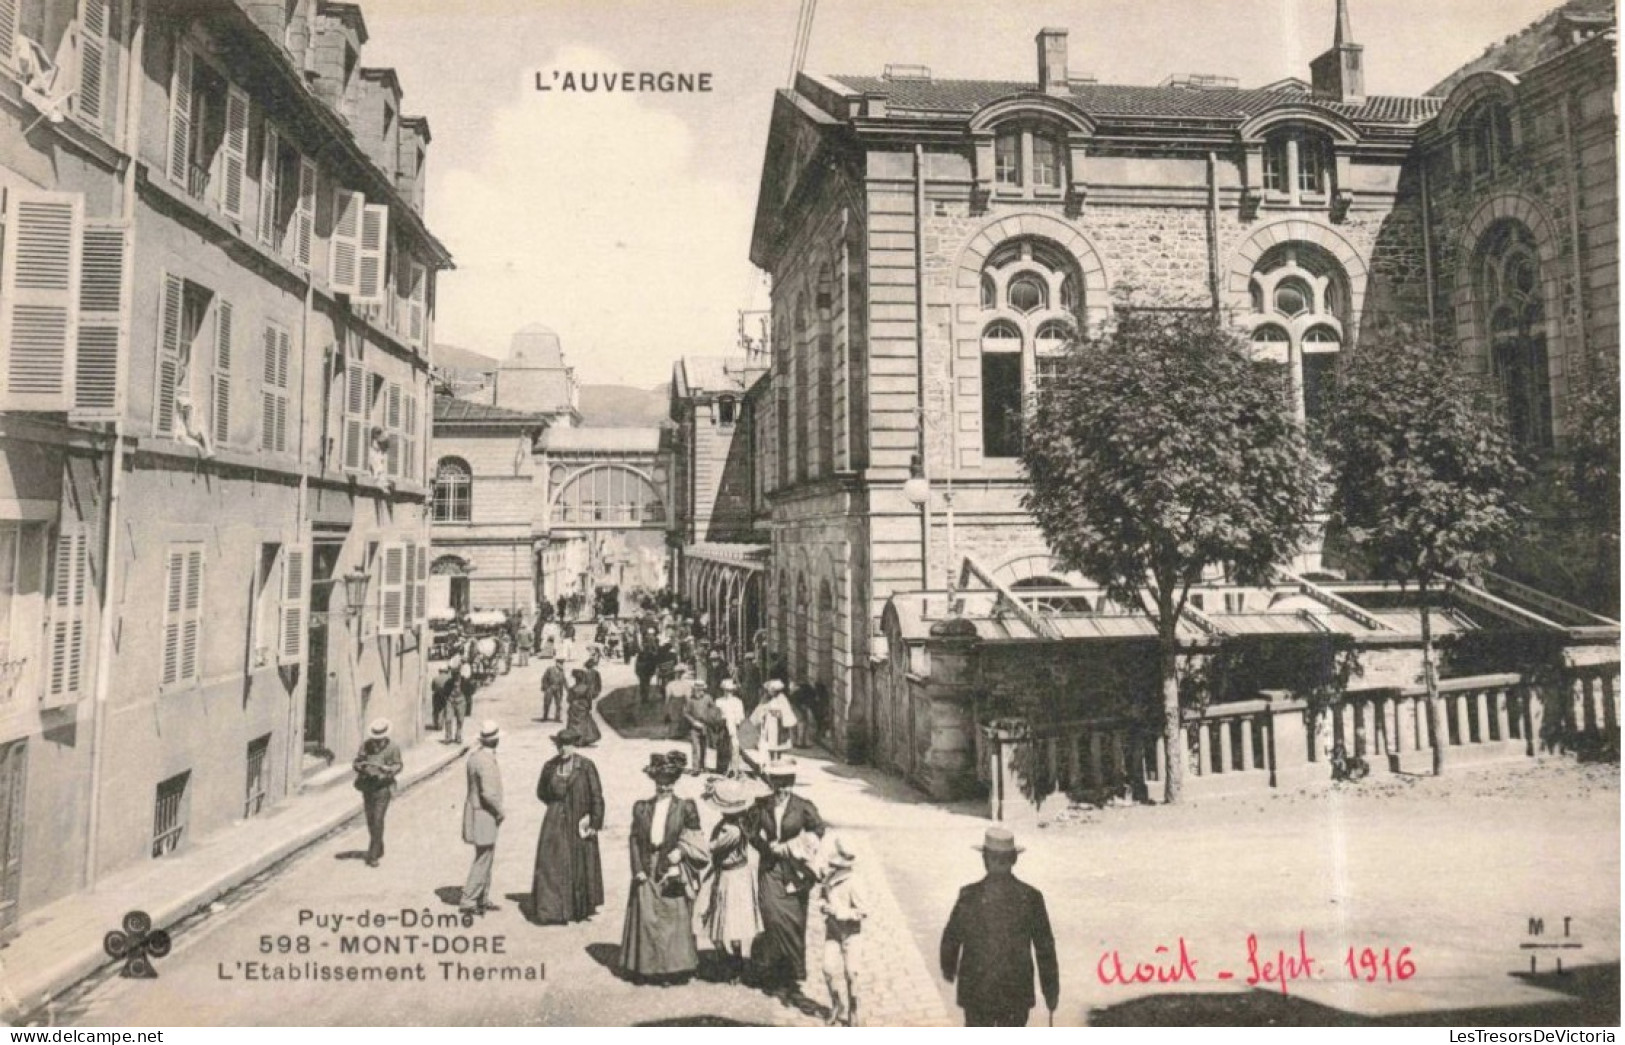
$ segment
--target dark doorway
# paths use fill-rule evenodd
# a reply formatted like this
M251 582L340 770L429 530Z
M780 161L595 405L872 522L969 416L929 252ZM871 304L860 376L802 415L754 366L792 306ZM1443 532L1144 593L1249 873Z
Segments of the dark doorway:
M335 570L342 548L342 541L326 541L318 539L313 546L312 581L310 598L311 612L308 638L304 727L304 773L319 771L330 765L333 756L326 743L327 705L330 690L337 680L328 673L328 655L330 640L329 613Z

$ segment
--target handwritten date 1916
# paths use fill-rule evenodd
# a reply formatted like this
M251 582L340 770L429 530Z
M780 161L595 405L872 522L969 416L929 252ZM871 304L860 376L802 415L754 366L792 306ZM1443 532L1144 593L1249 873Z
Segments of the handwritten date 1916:
M1203 963L1193 956L1189 942L1180 936L1175 946L1160 945L1154 948L1151 961L1126 961L1119 950L1104 951L1096 965L1097 980L1104 985L1137 985L1193 982L1203 979L1198 970ZM1288 994L1290 983L1324 976L1324 966L1310 953L1305 932L1298 933L1295 949L1277 948L1272 953L1262 948L1256 935L1250 933L1246 941L1245 974L1221 968L1212 975L1219 981L1242 979L1249 987L1262 985ZM1349 947L1342 962L1351 978L1360 982L1399 982L1414 977L1416 970L1409 946L1394 953L1389 948Z

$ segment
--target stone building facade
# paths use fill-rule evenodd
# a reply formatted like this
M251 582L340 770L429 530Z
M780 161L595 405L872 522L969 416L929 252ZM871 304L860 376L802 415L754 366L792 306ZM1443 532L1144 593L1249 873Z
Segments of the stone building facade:
M946 586L967 554L1013 588L1081 583L1058 568L1021 504L1019 415L1080 320L1093 328L1123 304L1213 309L1231 317L1260 354L1287 362L1299 416L1317 417L1343 352L1357 351L1362 329L1387 318L1426 324L1472 348L1483 306L1473 281L1489 251L1503 270L1520 249L1538 259L1546 369L1536 374L1533 346L1476 356L1498 375L1508 416L1550 400L1550 431L1525 425L1531 450L1561 450L1562 414L1580 358L1615 351L1606 327L1613 307L1613 32L1549 19L1529 31L1574 34L1524 72L1483 72L1449 84L1445 98L1369 94L1345 3L1339 3L1331 47L1313 63L1308 76L1250 90L1193 79L1154 88L1106 85L1069 78L1065 29L1038 33L1036 82L936 80L923 70L891 69L885 77L805 74L775 99L751 256L773 279L773 352L757 415L758 459L771 511L770 635L795 674L830 686L842 752L895 766L903 752L879 749L874 682L889 653L878 622L891 597ZM1465 172L1482 92L1494 89L1521 131L1491 170ZM1595 380L1613 372L1605 362L1584 371ZM1295 568L1320 568L1313 549Z
M0 783L0 926L134 862L164 857L229 823L263 814L355 748L369 719L387 715L407 743L419 734L426 690L420 627L428 543L425 472L435 273L451 260L423 221L427 121L404 114L396 74L360 65L367 30L359 6L321 1L124 4L19 0L0 19L0 189L5 197L0 293L0 595L7 620Z

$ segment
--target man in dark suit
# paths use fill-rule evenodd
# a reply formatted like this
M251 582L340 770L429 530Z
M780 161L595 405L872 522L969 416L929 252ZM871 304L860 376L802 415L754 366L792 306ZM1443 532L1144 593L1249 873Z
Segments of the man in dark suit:
M476 853L458 906L463 914L480 914L497 908L489 900L494 853L499 828L504 818L501 775L495 751L500 740L500 729L494 721L485 720L479 736L481 746L469 756L466 767L467 791L463 820L463 840L474 847Z
M355 787L362 793L366 823L369 834L369 845L365 861L368 867L377 867L384 854L384 838L386 814L395 790L396 780L403 767L401 751L390 737L391 725L387 719L379 718L370 725L368 737L363 743L352 765L356 773Z
M988 828L981 849L987 877L962 889L941 940L940 957L944 979L958 982L957 1002L965 1012L967 1026L1024 1027L1035 1000L1033 986L1034 956L1047 1009L1052 1015L1058 1004L1059 984L1054 941L1042 893L1012 876L1017 857L1021 851L1008 828Z

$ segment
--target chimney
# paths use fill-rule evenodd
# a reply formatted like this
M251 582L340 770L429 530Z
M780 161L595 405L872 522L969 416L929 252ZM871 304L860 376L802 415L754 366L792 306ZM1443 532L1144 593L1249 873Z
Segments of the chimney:
M1350 27L1347 0L1337 0L1333 48L1314 59L1311 64L1312 95L1316 98L1352 104L1362 104L1366 97L1363 84L1363 46L1354 43Z
M1048 95L1066 95L1070 92L1067 67L1067 28L1044 28L1036 35L1039 89Z

